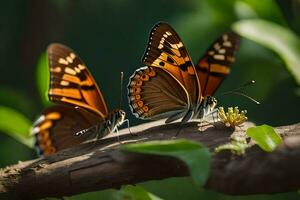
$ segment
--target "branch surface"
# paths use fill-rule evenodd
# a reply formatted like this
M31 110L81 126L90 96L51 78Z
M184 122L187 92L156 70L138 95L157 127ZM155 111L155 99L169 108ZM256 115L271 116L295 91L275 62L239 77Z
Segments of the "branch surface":
M112 134L107 138L95 142L82 144L70 149L59 152L52 156L19 163L0 170L0 198L19 199L37 199L47 197L59 197L110 188L119 188L125 184L133 184L151 180L158 180L173 177L189 176L187 168L183 162L171 157L149 155L123 152L119 150L120 142L125 143L184 138L197 141L209 148L212 155L210 176L205 187L220 192L233 195L239 195L296 191L300 188L300 123L287 126L277 127L276 131L283 137L284 141L273 153L266 153L254 145L249 148L244 156L236 156L227 151L215 154L213 148L228 142L233 131L218 125L214 126L210 125L199 126L196 122L188 123L181 127L180 135L176 138L174 137L180 127L178 123L165 125L160 121L155 121L130 128L137 136L130 135L126 129L120 131L119 140L116 135ZM235 130L234 134L243 134L247 128L254 125L246 122L243 127Z

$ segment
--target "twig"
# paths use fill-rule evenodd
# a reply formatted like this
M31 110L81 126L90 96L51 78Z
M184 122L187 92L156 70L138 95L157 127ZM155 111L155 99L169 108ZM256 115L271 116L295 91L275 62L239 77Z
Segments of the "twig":
M110 188L119 188L125 184L133 184L149 180L157 180L172 177L187 176L189 173L184 163L174 158L131 153L120 151L117 135L110 135L112 137L97 141L96 145L87 143L59 152L52 156L19 163L15 165L0 170L0 198L19 199L35 199L47 197L59 197L73 195L80 193ZM223 127L206 125L199 130L198 122L191 122L182 127L181 134L176 138L184 138L198 141L210 149L212 156L210 177L204 187L228 194L236 195L295 191L300 188L300 123L276 128L276 131L284 137L284 143L271 153L264 152L255 145L248 149L245 156L236 156L227 151L215 155L212 150L217 146L228 142L232 131ZM161 120L133 127L131 131L136 132L138 136L133 136L125 129L120 132L120 141L124 143L154 140L168 140L173 139L180 124L161 125ZM244 127L236 130L235 134L240 134L253 124L246 122Z

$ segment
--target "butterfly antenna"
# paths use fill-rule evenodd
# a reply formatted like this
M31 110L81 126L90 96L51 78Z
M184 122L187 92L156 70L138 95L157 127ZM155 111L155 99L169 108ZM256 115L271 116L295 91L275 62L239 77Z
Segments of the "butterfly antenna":
M124 74L122 71L120 74L120 101L119 108L123 107L122 106L122 101L123 97L122 99L123 89L123 80Z
M239 87L227 92L222 93L219 95L217 96L223 96L224 95L231 94L233 92L238 91L242 89L251 85L254 85L255 84L255 80L251 80L247 82L240 86Z
M260 102L249 96L241 92L234 92L230 93L233 94L245 97L250 100L257 104L258 106L260 103Z
M239 87L227 92L222 93L219 95L217 96L222 96L230 94L233 94L245 97L250 100L257 104L260 104L260 102L251 97L244 93L240 91L240 90L244 88L252 85L255 84L255 80L251 80L247 82Z

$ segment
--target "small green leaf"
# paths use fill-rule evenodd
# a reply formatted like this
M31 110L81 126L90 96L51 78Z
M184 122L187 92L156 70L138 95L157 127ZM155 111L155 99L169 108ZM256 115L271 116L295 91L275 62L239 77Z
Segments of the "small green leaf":
M273 128L273 127L266 125L260 125L262 126L252 127L247 129L246 134L253 140L257 143L257 145L265 151L270 152L274 150L278 145L282 143L282 141L281 137L277 134Z
M162 199L148 192L144 189L142 187L138 186L126 185L128 186L123 186L119 192L115 194L115 199L120 200L162 200Z
M127 144L122 147L123 150L128 151L140 153L160 155L169 156L175 157L183 161L187 165L191 175L195 182L200 185L204 185L207 179L209 174L209 170L210 156L208 149L204 147L199 143L187 140L179 139L181 140L159 141L155 141L133 144Z
M25 116L18 112L13 109L7 107L1 106L0 107L0 131L10 136L29 147L33 147L34 142L32 136L29 135L30 131L31 123Z
M288 29L275 23L264 20L256 19L249 20L242 20L235 23L234 22L233 29L241 35L258 43L276 52L283 60L285 62L288 69L291 73L299 85L300 83L300 40L298 36Z
M37 70L36 75L36 79L39 93L42 101L44 105L48 105L50 103L48 99L48 95L49 79L50 75L49 74L49 70L47 54L46 53L42 53L38 61L37 67L36 70Z

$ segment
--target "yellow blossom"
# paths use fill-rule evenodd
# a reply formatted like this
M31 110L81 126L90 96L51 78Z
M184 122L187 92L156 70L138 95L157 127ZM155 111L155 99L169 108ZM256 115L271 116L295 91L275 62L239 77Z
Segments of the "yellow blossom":
M246 121L247 119L246 115L247 111L245 110L240 111L238 108L239 107L232 108L234 107L229 107L227 112L226 113L223 107L219 107L218 110L218 116L220 120L224 123L226 127L230 127L235 128L235 127L240 125Z

